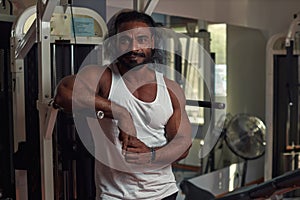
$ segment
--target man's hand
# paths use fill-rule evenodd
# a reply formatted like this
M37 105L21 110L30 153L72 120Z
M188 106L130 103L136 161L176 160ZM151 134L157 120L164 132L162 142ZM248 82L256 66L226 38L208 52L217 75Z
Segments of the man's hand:
M125 156L125 160L130 163L140 164L144 164L152 162L151 161L151 151L149 147L145 145L142 141L140 141L137 137L129 135L121 131L119 137L119 138L122 142L122 148L124 153L123 155Z
M119 139L122 143L122 154L125 156L127 150L128 144L129 139L131 136L127 134L119 128L120 133L119 134Z
M124 110L118 112L117 116L119 132L119 139L122 143L122 153L124 156L126 152L128 147L128 142L131 137L134 138L137 136L135 127L131 116L129 112L125 109L120 107L120 109L118 110Z

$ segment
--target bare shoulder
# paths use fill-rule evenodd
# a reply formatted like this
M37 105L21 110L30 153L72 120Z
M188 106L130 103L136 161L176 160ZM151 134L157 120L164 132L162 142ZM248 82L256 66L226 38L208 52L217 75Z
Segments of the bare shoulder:
M185 105L186 101L185 95L183 90L178 83L165 77L164 78L165 82L169 92L172 102L173 103L177 102L181 104Z
M93 88L99 88L95 90L106 92L105 91L110 87L111 81L111 73L112 73L109 67L101 66L91 65L83 68L75 75L69 75L63 78L60 82L58 86L58 89L62 88L66 88L73 89L74 85L82 87Z
M76 76L78 77L79 76L86 79L93 80L97 80L104 78L111 77L111 71L109 67L107 66L89 65L87 66L86 66L79 71Z
M64 83L74 82L74 78L75 79L79 77L83 79L90 79L90 80L102 78L109 77L111 76L111 72L110 68L105 66L89 65L79 70L77 74L75 75L69 75L64 77L61 81Z
M112 79L112 71L110 67L108 66L103 66L92 65L84 67L81 71L80 69L79 73L76 76L82 84L83 83L90 88L95 88L95 90L100 96L107 97L110 90L111 83Z

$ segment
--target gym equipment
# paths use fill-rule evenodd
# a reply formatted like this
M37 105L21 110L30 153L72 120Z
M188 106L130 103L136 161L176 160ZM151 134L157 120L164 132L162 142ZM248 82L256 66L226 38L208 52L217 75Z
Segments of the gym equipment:
M288 192L296 190L300 188L300 169L296 170L285 173L282 175L267 181L259 184L255 184L237 189L231 192L225 194L219 194L215 195L210 191L203 188L199 188L193 179L185 180L180 184L181 189L185 195L185 200L195 200L201 198L209 200L240 200L263 199L278 199L276 200L282 199L283 195Z
M300 142L299 128L300 112L299 88L300 78L299 74L300 70L299 65L299 26L300 18L299 13L295 15L287 33L276 34L269 39L267 46L267 62L266 85L266 103L266 123L268 126L266 137L268 142L265 157L265 179L268 180L281 175L285 172L299 168Z
M86 154L84 149L76 139L76 133L70 117L60 113L52 107L51 103L54 89L61 78L67 75L76 73L86 55L97 45L101 44L107 31L106 24L100 15L91 9L75 7L66 5L57 7L58 1L54 0L47 1L39 1L36 7L28 8L17 20L13 26L11 44L12 81L14 85L13 97L14 131L15 147L20 147L15 155L15 163L20 163L17 158L23 158L26 164L21 166L16 165L16 190L19 196L31 199L45 199L50 200L62 198L67 199L89 199L93 188L90 183L93 178L91 172L88 176L81 171L90 172L94 170L91 158ZM57 114L61 120L55 125L55 121ZM51 136L54 129L56 134Z
M263 155L265 151L266 142L265 139L266 128L263 122L259 118L245 114L237 114L230 120L228 125L225 129L225 141L230 150L238 156L244 159L244 163L242 177L241 186L245 186L245 176L246 178L248 160L256 159Z
M0 3L0 16L1 14L6 15L13 15L13 6L11 0L1 0Z
M263 183L257 185L253 185L239 189L224 196L219 198L216 198L216 200L234 200L238 199L241 200L262 199L269 199L267 198L276 199L281 199L281 195L287 192L295 190L300 188L300 169L292 171L291 171Z
M206 190L200 188L196 186L192 183L187 180L183 180L180 184L181 191L185 194L185 200L198 200L201 196L201 199L210 200L214 200L215 198L213 194Z
M10 4L6 1L2 1L0 4L0 25L1 29L0 46L0 109L1 113L0 118L0 130L1 128L0 138L0 199L9 198L15 199L15 194L14 190L15 186L14 176L13 161L13 138L12 115L12 87L11 83L10 62L10 37L11 29L12 25L15 20L14 16L7 14L3 14L1 8L8 12L4 13L10 13Z
M226 143L231 150L237 155L241 157L246 160L251 159L255 159L263 155L265 151L265 144L266 146L265 136L266 128L263 122L259 118L245 114L237 114L230 120L229 124L225 129L225 139Z
M258 118L254 116L247 114L238 114L232 117L230 114L226 114L223 130L218 140L220 141L224 140L231 151L236 155L244 160L243 171L242 175L241 186L245 186L245 176L246 178L248 160L252 160L256 159L260 157L264 154L265 150L266 143L265 138L266 128L263 122ZM204 172L208 173L210 167L210 171L214 171L214 150L212 150L209 155L207 164ZM223 116L219 119L222 120ZM215 145L214 149L217 147Z
M180 184L183 191L186 195L187 200L191 199L191 200L198 196L210 194L215 194L217 196L232 190L236 188L245 186L247 176L247 182L250 182L249 177L256 179L263 176L253 173L253 169L250 173L252 174L247 174L248 160L254 160L250 164L252 169L256 166L261 164L257 158L261 157L264 153L266 144L265 137L266 128L263 122L259 118L246 114L238 114L234 116L228 115L227 114L222 133L219 139L224 139L227 145L232 152L238 156L244 159L244 163L233 164L229 167L206 174L183 182ZM208 166L213 164L212 158L208 160L207 166L205 171L207 172ZM203 183L205 180L211 184ZM213 199L210 195L207 199ZM211 189L211 191L207 191L206 189ZM213 182L217 182L217 184L213 184Z

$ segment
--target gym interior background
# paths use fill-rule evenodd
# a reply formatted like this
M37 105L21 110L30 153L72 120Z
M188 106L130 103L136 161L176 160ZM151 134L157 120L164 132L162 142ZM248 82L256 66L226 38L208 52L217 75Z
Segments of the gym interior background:
M201 62L200 57L194 57L192 42L199 42L209 54L214 62L209 80L214 89L213 97L208 95L203 80L194 76L189 63L175 55L170 55L166 62L190 81L193 85L193 92L186 94L188 101L187 109L194 131L193 145L187 158L172 165L179 186L182 190L177 199L191 199L196 198L208 192L214 196L206 198L230 198L230 192L249 186L264 184L269 187L268 183L280 182L281 178L287 181L288 192L273 194L279 199L295 199L300 197L298 189L300 181L298 170L300 166L300 112L299 87L300 81L299 58L299 46L300 2L295 0L228 0L224 1L208 0L101 0L45 1L56 2L56 8L50 17L52 30L49 42L49 82L39 82L41 53L38 32L29 28L34 22L38 1L28 0L0 0L0 26L1 30L0 45L0 107L1 113L0 128L0 199L48 199L93 199L94 194L93 173L93 157L88 153L78 137L72 117L64 113L58 112L50 144L41 143L41 130L42 123L37 105L44 106L39 100L40 84L51 90L47 99L51 99L56 85L61 78L78 70L85 58L97 44L102 43L106 29L105 23L114 14L124 8L143 10L145 7L159 25L173 30L190 38L179 38L183 53L196 62ZM200 156L208 123L212 118L216 126L220 120L225 120L222 133L212 151L204 158ZM91 36L89 31L75 35L71 29L59 29L61 16L71 17L67 23L72 24L73 17L83 17L96 28ZM225 115L213 115L210 106L193 105L195 101L208 101L225 102L226 108ZM260 137L259 144L250 146L247 152L240 149L236 143L245 146ZM193 194L188 193L185 189L190 183L198 190ZM51 177L46 174L45 163L53 165ZM294 172L294 180L284 174ZM249 196L252 191L245 189L244 196ZM52 155L52 159L48 160L42 155Z

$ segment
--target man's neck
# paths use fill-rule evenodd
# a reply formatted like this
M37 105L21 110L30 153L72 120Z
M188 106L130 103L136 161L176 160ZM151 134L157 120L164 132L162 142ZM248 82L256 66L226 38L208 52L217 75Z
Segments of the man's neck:
M152 70L150 70L147 66L147 64L144 64L133 69L129 70L128 69L128 68L124 66L120 63L117 64L120 73L124 81L131 84L136 84L140 83L151 82L155 81L155 75Z

